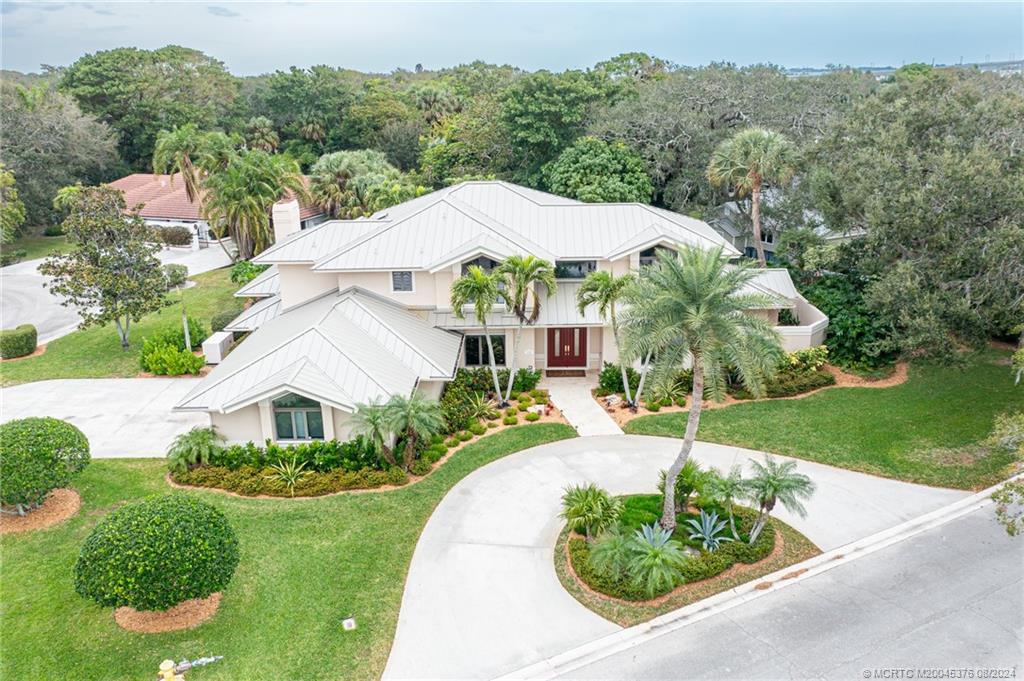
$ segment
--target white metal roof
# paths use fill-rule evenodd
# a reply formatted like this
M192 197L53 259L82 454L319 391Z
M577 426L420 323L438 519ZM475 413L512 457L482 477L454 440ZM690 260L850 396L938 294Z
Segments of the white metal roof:
M258 301L245 310L222 329L231 332L252 332L280 313L281 301L279 294Z
M595 305L588 306L582 315L577 308L576 299L577 291L583 282L558 280L555 294L548 298L542 298L540 313L536 322L536 326L600 326L604 324ZM476 328L480 326L471 308L467 307L462 320L452 311L431 312L428 317L429 322L442 328L457 329ZM499 307L488 316L488 325L495 328L518 326L518 321L514 314L503 307Z
M793 283L788 270L784 268L766 268L756 270L756 275L743 289L743 293L768 296L778 303L769 307L775 308L792 308L796 306L796 301L800 296Z
M460 336L434 327L401 306L357 287L340 292L332 292L285 311L262 325L176 405L175 409L230 412L268 397L292 391L351 412L360 403L411 392L419 380L452 378L463 342Z
M261 273L254 279L234 293L234 297L243 297L260 298L274 296L278 294L280 290L280 282L278 270L276 266L271 266Z

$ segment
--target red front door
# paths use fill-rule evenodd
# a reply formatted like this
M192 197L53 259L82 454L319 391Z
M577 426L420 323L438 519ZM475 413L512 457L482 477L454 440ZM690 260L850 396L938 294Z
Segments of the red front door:
M587 363L586 358L587 349L586 345L587 337L587 331L585 327L573 327L569 328L552 328L547 331L548 344L547 357L547 367L585 367Z

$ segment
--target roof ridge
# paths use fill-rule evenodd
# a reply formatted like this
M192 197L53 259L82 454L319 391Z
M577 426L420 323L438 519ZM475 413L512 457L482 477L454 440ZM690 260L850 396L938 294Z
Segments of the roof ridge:
M351 300L379 323L390 331L410 349L414 352L430 365L440 372L444 372L444 368L439 365L431 358L424 353L402 333L397 330L378 315L367 305L360 300L357 293L353 293L348 299ZM395 312L406 314L402 309L395 308Z
M525 250L529 253L545 254L551 256L551 259L555 259L555 255L534 242L519 231L503 223L456 197L446 197L445 202L474 221L480 222L483 226L495 235ZM493 226L494 224L515 235L527 243L523 244L517 241ZM476 213L485 218L482 220L472 213Z

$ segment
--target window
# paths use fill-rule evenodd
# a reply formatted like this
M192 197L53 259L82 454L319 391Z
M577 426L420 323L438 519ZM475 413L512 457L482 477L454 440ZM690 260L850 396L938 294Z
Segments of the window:
M675 250L661 246L656 246L640 251L639 262L640 267L653 265L657 259L657 254L660 250L670 254L674 254Z
M485 335L466 335L465 340L465 346L466 366L484 366L489 365L488 349ZM505 335L491 335L496 365L505 366Z
M596 261L592 260L581 260L579 261L557 261L555 265L555 275L557 279L581 279L585 278L587 274L596 270Z
M289 394L273 401L273 413L276 438L280 440L299 440L324 439L323 416L320 404L313 400L294 394Z
M413 275L411 271L394 271L391 273L392 277L392 291L397 292L409 292L413 291Z
M462 263L461 272L464 276L468 271L469 267L474 265L478 266L484 271L489 273L498 267L499 263L491 258L484 256L480 256L472 260Z
M763 243L772 244L774 241L774 237L773 233L768 231L763 231L761 238Z

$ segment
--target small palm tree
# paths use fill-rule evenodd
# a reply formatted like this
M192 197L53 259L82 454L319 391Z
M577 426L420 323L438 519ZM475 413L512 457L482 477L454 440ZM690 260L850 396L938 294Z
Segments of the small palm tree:
M766 264L761 234L761 197L764 183L789 183L796 171L796 151L794 146L783 134L761 128L750 128L741 131L729 139L723 141L713 153L706 172L708 180L715 186L733 186L739 196L751 195L751 215L753 238L759 264L763 268Z
M632 555L632 545L633 537L622 532L618 526L613 526L598 537L591 547L589 557L589 561L592 567L600 573L613 579L622 579L627 573L629 562Z
M224 438L213 426L207 427L196 426L190 430L177 436L172 443L167 452L168 465L170 470L175 473L181 473L201 465L207 465L213 457L223 451Z
M573 531L584 533L588 542L615 524L621 513L622 501L613 497L606 491L591 483L586 485L579 485L566 488L562 498L563 509L561 515Z
M352 433L357 436L361 435L366 437L372 445L378 456L391 466L396 466L397 464L391 445L393 437L390 423L386 410L386 406L377 402L372 402L368 404L358 404L352 419Z
M682 580L681 569L685 556L682 545L678 540L672 539L672 531L653 525L643 525L637 530L631 543L631 557L628 564L627 570L635 586L643 588L650 598L672 588Z
M580 314L583 314L586 308L592 305L596 305L601 318L609 321L617 348L619 348L619 364L627 402L631 407L636 403L637 395L631 395L626 366L626 360L621 351L619 327L616 311L616 304L623 300L625 292L636 278L631 274L618 276L606 271L598 270L588 274L577 291L576 300Z
M736 528L734 514L734 506L736 501L746 496L746 483L742 476L742 467L737 464L731 468L728 475L724 476L717 473L709 478L704 493L716 502L722 505L727 513L730 529L734 539L740 539Z
M686 511L691 495L695 492L701 492L703 483L707 476L707 472L703 470L698 462L690 457L684 464L676 477L674 492L674 502L676 515ZM664 495L667 472L663 470L660 474L658 492Z
M485 272L479 265L471 265L463 276L453 282L451 290L451 304L457 318L464 319L464 306L473 305L475 319L483 329L488 351L488 357L496 398L501 400L500 407L507 407L507 402L501 399L502 395L492 341L488 325L488 318L499 296L499 280L497 274Z
M796 472L796 463L792 461L779 462L770 455L766 455L764 465L755 461L751 462L755 474L746 483L746 496L758 505L759 514L750 533L749 543L753 544L763 529L771 512L780 501L785 509L802 517L806 517L806 510L802 502L810 499L817 487L806 475Z
M661 525L670 530L676 526L674 493L676 479L689 458L698 429L705 387L718 400L724 395L726 367L734 367L748 390L757 397L762 393L765 379L773 373L783 353L778 335L767 321L746 313L750 309L767 306L770 301L762 296L741 294L742 289L757 273L748 266L729 267L724 258L722 249L707 250L681 245L676 255L660 251L656 261L630 289L626 297L630 305L624 312L624 345L629 356L646 356L656 351L653 372L677 372L688 361L693 369L692 405L689 411L682 445L676 459L668 470Z
M269 118L262 116L251 117L247 125L246 138L248 143L251 148L261 150L270 153L275 153L279 144L279 138L277 133L274 129L273 123Z
M393 395L384 409L392 432L401 433L404 439L403 466L405 470L409 470L413 462L417 441L428 441L443 430L444 422L438 402L430 399L418 391L409 396Z
M152 162L153 172L157 174L168 173L172 176L180 173L184 182L187 197L190 202L196 202L200 194L203 177L203 173L197 162L203 148L205 134L199 131L195 124L189 123L175 128L169 131L163 130L158 133L155 143Z
M507 403L510 397L516 374L516 360L519 350L523 326L535 323L540 314L541 302L537 291L538 285L545 289L545 297L551 297L556 292L556 282L553 265L548 261L531 255L523 256L509 256L498 268L497 273L505 285L505 296L511 310L518 320L518 325L514 338L512 355L509 364L509 375L503 403Z

